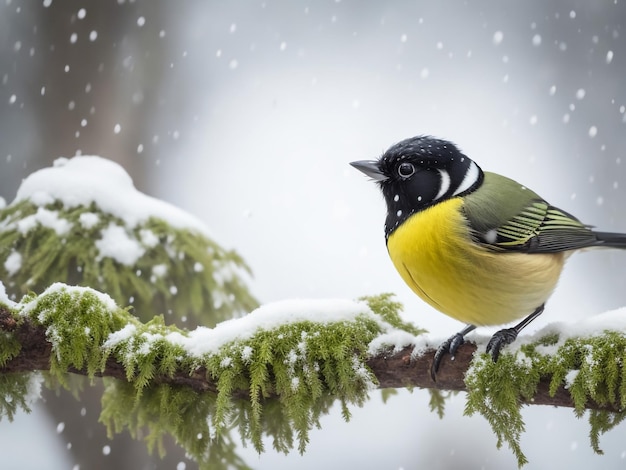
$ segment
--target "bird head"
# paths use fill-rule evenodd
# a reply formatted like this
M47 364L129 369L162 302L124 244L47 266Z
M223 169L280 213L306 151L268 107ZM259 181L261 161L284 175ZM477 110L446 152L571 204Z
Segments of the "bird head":
M350 162L352 166L361 171L378 183L382 191L387 207L387 216L385 231L387 237L405 220L413 214L452 197L462 196L475 190L482 184L483 173L478 165L462 153L453 143L428 136L418 136L401 141L394 145L385 152L379 160Z

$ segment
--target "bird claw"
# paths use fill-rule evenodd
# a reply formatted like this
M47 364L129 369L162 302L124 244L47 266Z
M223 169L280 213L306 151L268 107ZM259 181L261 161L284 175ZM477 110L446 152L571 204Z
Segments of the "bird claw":
M446 353L450 354L452 360L453 360L458 349L465 341L463 333L457 333L449 338L440 345L435 353L431 367L430 371L432 380L436 382L436 374L439 368L441 361Z
M518 330L515 328L510 328L506 329L503 329L496 332L489 341L486 348L486 353L491 353L493 361L497 363L500 353L501 349L505 346L514 342L518 335Z

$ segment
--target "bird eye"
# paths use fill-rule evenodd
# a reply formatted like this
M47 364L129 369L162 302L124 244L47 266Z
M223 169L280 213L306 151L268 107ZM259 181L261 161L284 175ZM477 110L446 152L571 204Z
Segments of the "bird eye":
M407 178L414 174L415 170L415 169L414 165L408 162L404 162L399 165L398 169L398 173L401 177L406 178Z

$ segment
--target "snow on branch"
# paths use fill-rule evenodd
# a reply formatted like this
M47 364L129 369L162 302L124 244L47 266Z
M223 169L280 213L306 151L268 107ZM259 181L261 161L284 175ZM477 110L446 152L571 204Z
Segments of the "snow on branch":
M107 296L92 289L55 284L39 296L29 295L18 304L1 295L0 313L0 369L6 377L22 377L25 372L45 370L62 383L67 383L67 373L115 378L106 389L102 419L112 432L127 429L136 434L145 426L156 444L163 433L173 434L200 462L214 439L237 421L242 437L262 452L262 433L271 435L277 448L287 452L294 444L294 433L299 451L304 452L310 430L336 399L343 404L345 417L349 417L349 405L362 406L372 388L418 387L468 392L467 412L485 415L492 426L500 444L505 441L516 454L521 465L526 461L518 442L524 425L520 410L521 404L538 404L573 407L579 416L587 409L593 409L592 444L598 452L598 435L623 418L626 378L622 368L626 347L626 338L621 333L583 328L555 328L533 338L522 339L518 347L505 353L495 365L486 355L476 354L476 344L462 345L454 361L445 360L435 383L430 378L429 369L433 351L423 332L399 320L400 305L387 294L358 301L335 300L287 301L265 306L242 318L226 321L213 328L201 327L188 331L165 325L161 317L143 324ZM22 391L29 387L8 387L9 380L2 385L6 403L23 403ZM620 315L606 314L602 324L608 325ZM441 395L433 395L433 405L441 411Z

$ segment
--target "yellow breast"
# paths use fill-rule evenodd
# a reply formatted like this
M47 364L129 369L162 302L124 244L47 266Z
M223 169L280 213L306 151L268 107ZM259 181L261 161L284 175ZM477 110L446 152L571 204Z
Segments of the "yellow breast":
M556 285L566 257L565 253L549 254L530 254L507 252L495 252L482 247L471 240L469 226L462 212L463 199L454 198L439 203L413 215L400 225L388 238L387 246L391 259L405 282L425 301L442 312L463 322L478 325L494 325L503 324L528 315L547 300Z

